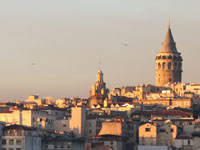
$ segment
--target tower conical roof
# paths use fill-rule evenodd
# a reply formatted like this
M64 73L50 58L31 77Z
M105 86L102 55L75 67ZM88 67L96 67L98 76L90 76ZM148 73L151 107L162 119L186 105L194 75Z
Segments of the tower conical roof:
M174 41L170 27L169 25L168 28L168 29L164 40L162 44L162 47L160 52L173 53L177 53L178 52L176 48L176 43Z

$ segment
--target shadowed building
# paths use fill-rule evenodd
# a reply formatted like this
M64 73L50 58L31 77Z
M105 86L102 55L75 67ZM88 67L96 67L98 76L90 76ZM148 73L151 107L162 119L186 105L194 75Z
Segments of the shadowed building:
M162 47L159 53L157 53L156 60L156 86L163 86L168 83L179 82L181 82L182 78L182 61L181 52L180 54L177 50L175 41L174 41L170 27L170 23L168 26L168 29L164 40L162 44Z
M34 128L26 126L14 124L13 125L7 126L6 125L3 129L3 134L1 137L2 141L1 146L1 150L41 150L41 138L39 135L39 133L36 128Z

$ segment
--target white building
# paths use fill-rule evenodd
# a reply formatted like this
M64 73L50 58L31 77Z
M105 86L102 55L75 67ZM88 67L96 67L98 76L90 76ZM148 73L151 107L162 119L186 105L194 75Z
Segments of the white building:
M76 137L81 137L85 136L85 134L86 128L85 130L86 124L86 114L85 107L83 106L81 107L72 107L71 110L71 117L70 124L69 126L71 131L73 131L73 133L74 133Z
M194 138L189 136L178 136L177 138L176 136L175 142L175 146L177 149L186 150L192 150L194 147Z
M33 127L37 127L37 128L46 130L50 131L54 131L54 124L55 116L50 114L48 114L48 112L37 110L21 110L16 108L9 111L0 112L0 121L4 122L8 124L15 124L28 126Z
M167 146L137 146L137 150L169 150Z
M2 142L2 150L41 150L41 139L38 135L38 132L33 128L20 125L10 125L12 126L8 126L4 127L3 131Z
M5 124L4 122L0 122L0 150L1 150L2 140L2 138L1 138L3 135L3 130L2 129L4 128Z
M70 120L68 119L63 119L59 120L55 120L55 131L58 132L71 132L70 127Z
M99 132L102 126L103 119L99 118L95 118L89 117L87 118L86 129L86 137L89 138L89 137L98 135Z
M42 150L63 150L61 149L66 150L85 150L85 146L84 142L86 142L81 138L74 138L64 135L58 134L53 137L47 136L42 139Z
M84 137L86 136L85 132L86 134L86 111L84 106L80 107L72 107L71 110L71 118L68 118L64 117L63 119L55 120L55 131L60 132L73 132L73 134L77 137Z

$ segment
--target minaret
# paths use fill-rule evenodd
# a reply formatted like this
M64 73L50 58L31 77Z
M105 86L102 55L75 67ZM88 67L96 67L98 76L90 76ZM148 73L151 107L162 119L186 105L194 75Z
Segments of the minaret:
M176 44L173 38L170 26L170 22L169 21L167 32L164 40L162 44L162 47L159 53L157 53L156 60L156 86L165 86L165 84L170 83L177 82L181 82L182 76L182 62L183 60L180 53L177 51Z

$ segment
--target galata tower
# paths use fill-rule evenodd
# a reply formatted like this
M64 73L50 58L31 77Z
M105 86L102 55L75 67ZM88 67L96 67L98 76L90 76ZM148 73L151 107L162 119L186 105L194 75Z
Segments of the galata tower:
M165 86L165 84L170 83L177 82L181 82L182 78L182 62L183 60L180 53L177 51L176 44L173 38L172 33L170 28L170 24L169 22L167 32L164 40L162 44L162 48L161 48L160 52L157 53L156 60L156 86Z

